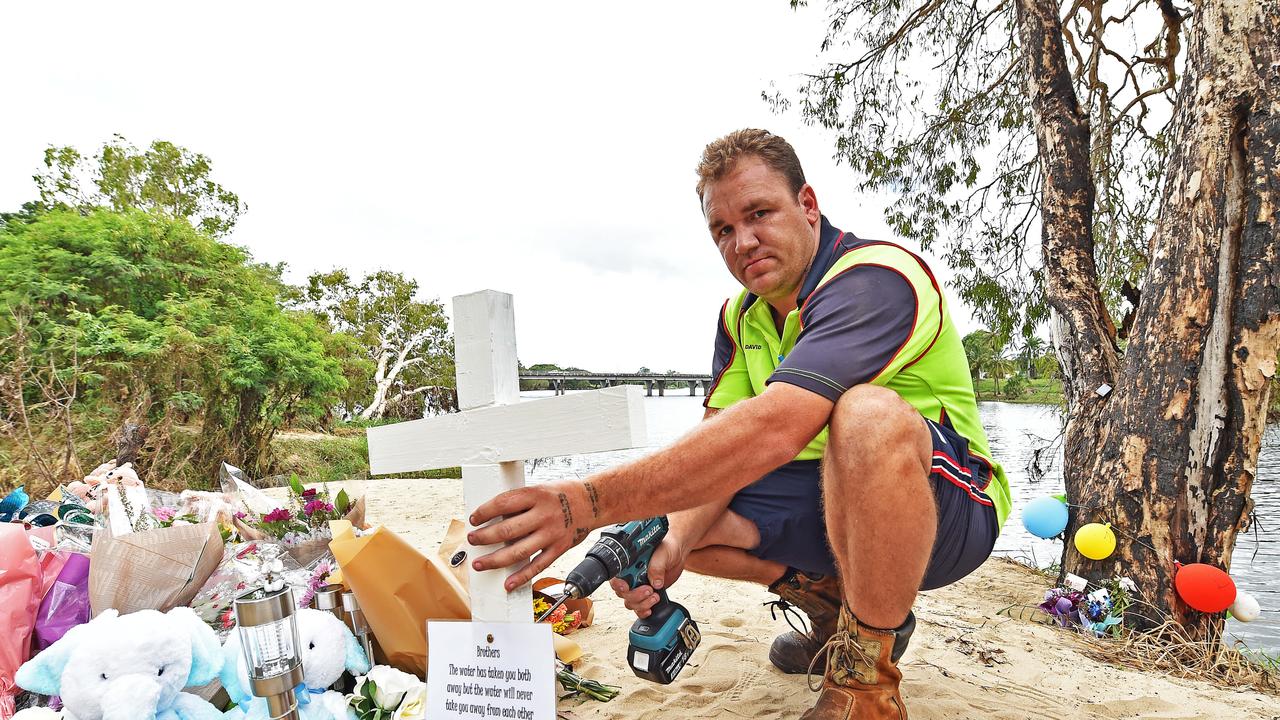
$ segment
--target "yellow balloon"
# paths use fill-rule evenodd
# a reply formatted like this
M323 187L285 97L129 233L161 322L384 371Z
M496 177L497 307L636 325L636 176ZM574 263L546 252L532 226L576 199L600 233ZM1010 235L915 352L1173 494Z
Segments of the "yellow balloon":
M1074 537L1074 543L1078 551L1087 558L1095 560L1101 560L1110 556L1116 548L1116 537L1109 524L1091 523L1080 527Z

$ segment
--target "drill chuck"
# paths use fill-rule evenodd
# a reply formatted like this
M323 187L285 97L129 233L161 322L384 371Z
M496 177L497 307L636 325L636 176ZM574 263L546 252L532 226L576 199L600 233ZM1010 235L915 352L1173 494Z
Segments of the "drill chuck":
M565 593L576 599L589 596L604 583L614 576L620 568L611 573L602 560L595 553L595 548L565 577Z

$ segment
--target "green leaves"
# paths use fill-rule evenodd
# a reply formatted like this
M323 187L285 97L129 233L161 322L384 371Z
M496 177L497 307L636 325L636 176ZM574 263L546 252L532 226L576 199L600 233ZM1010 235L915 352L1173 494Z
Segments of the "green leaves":
M349 707L355 712L357 720L380 720L389 719L392 715L393 710L385 710L379 707L375 700L376 684L373 680L366 677L358 693L349 697Z
M335 499L335 510L341 515L346 515L346 514L350 508L350 498L344 489L339 491L339 492Z
M399 273L381 270L359 280L352 279L344 269L310 275L299 305L326 322L335 334L329 350L340 360L347 383L341 404L347 413L364 407L363 418L380 417L386 412L399 417L420 417L425 409L449 409L452 398L440 390L454 387L453 344L442 306L437 301L418 299L419 284ZM378 382L382 381L386 390L379 407Z
M48 147L44 157L45 170L34 177L43 203L47 208L71 208L84 211L103 206L118 211L141 209L186 221L215 238L229 233L246 208L237 196L210 179L212 164L207 157L163 140L154 141L146 151L139 150L120 135L116 135L90 160L71 147Z
M11 335L14 315L29 319L28 345L32 356L62 368L75 368L83 380L76 400L91 416L110 418L124 416L152 425L167 421L199 428L200 443L209 450L191 459L206 478L215 463L225 459L253 471L261 470L270 434L283 423L304 423L326 417L346 383L339 361L327 352L332 338L325 324L310 314L283 308L279 269L254 264L244 251L213 239L182 220L136 210L77 212L63 209L39 213L27 222L0 225L0 339ZM11 359L10 348L0 346L0 364ZM166 448L152 446L154 454L163 455Z
M944 0L908 3L900 0L837 0L827 6L828 30L820 48L825 58L791 93L768 91L762 94L776 112L797 112L804 121L829 131L835 159L862 173L861 188L893 197L883 213L895 233L943 256L955 274L954 286L982 323L1003 333L1027 334L1048 316L1042 269L1047 259L1040 256L1040 165L1025 87L1027 67L1013 15L1016 4L997 0ZM1074 34L1073 48L1091 48L1076 59L1076 94L1094 129L1092 166L1098 195L1092 210L1099 282L1109 308L1118 317L1126 282L1136 287L1147 263L1146 248L1160 196L1158 183L1167 153L1165 131L1147 133L1141 126L1147 106L1131 107L1128 116L1115 117L1125 102L1107 96L1134 93L1141 75L1116 71L1114 79L1128 78L1109 89L1089 62L1151 55L1144 34L1161 28L1155 3L1138 3L1122 18L1096 5L1076 3L1064 21ZM1093 32L1107 32L1108 49L1094 41ZM1107 18L1089 16L1089 12L1106 12ZM1166 114L1154 111L1148 121Z

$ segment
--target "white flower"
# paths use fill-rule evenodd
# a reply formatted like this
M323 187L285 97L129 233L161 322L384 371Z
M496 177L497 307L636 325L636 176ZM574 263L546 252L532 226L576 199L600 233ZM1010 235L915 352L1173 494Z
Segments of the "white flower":
M406 693L399 707L392 716L392 720L424 720L425 715L427 687L425 683L420 683Z
M1121 588L1127 592L1132 593L1136 593L1137 589L1136 584L1128 577L1119 577L1118 583Z
M375 685L373 702L382 710L395 710L401 703L407 693L423 683L415 676L401 671L389 666L379 665L372 668L366 676L360 678L355 689L355 694L360 695L365 679L372 681Z

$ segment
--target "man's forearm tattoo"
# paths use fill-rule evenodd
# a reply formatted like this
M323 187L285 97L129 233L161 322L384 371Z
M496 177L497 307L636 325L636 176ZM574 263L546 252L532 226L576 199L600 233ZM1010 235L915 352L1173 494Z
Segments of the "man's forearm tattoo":
M564 526L566 529L570 527L572 523L572 514L569 502L565 493L562 492L557 495L562 509Z
M586 538L590 531L586 528L580 527L575 530L573 538L573 544L577 544L582 542Z
M590 500L593 518L599 518L600 513L599 508L597 492L593 485L590 481L585 481L584 484L586 491Z

